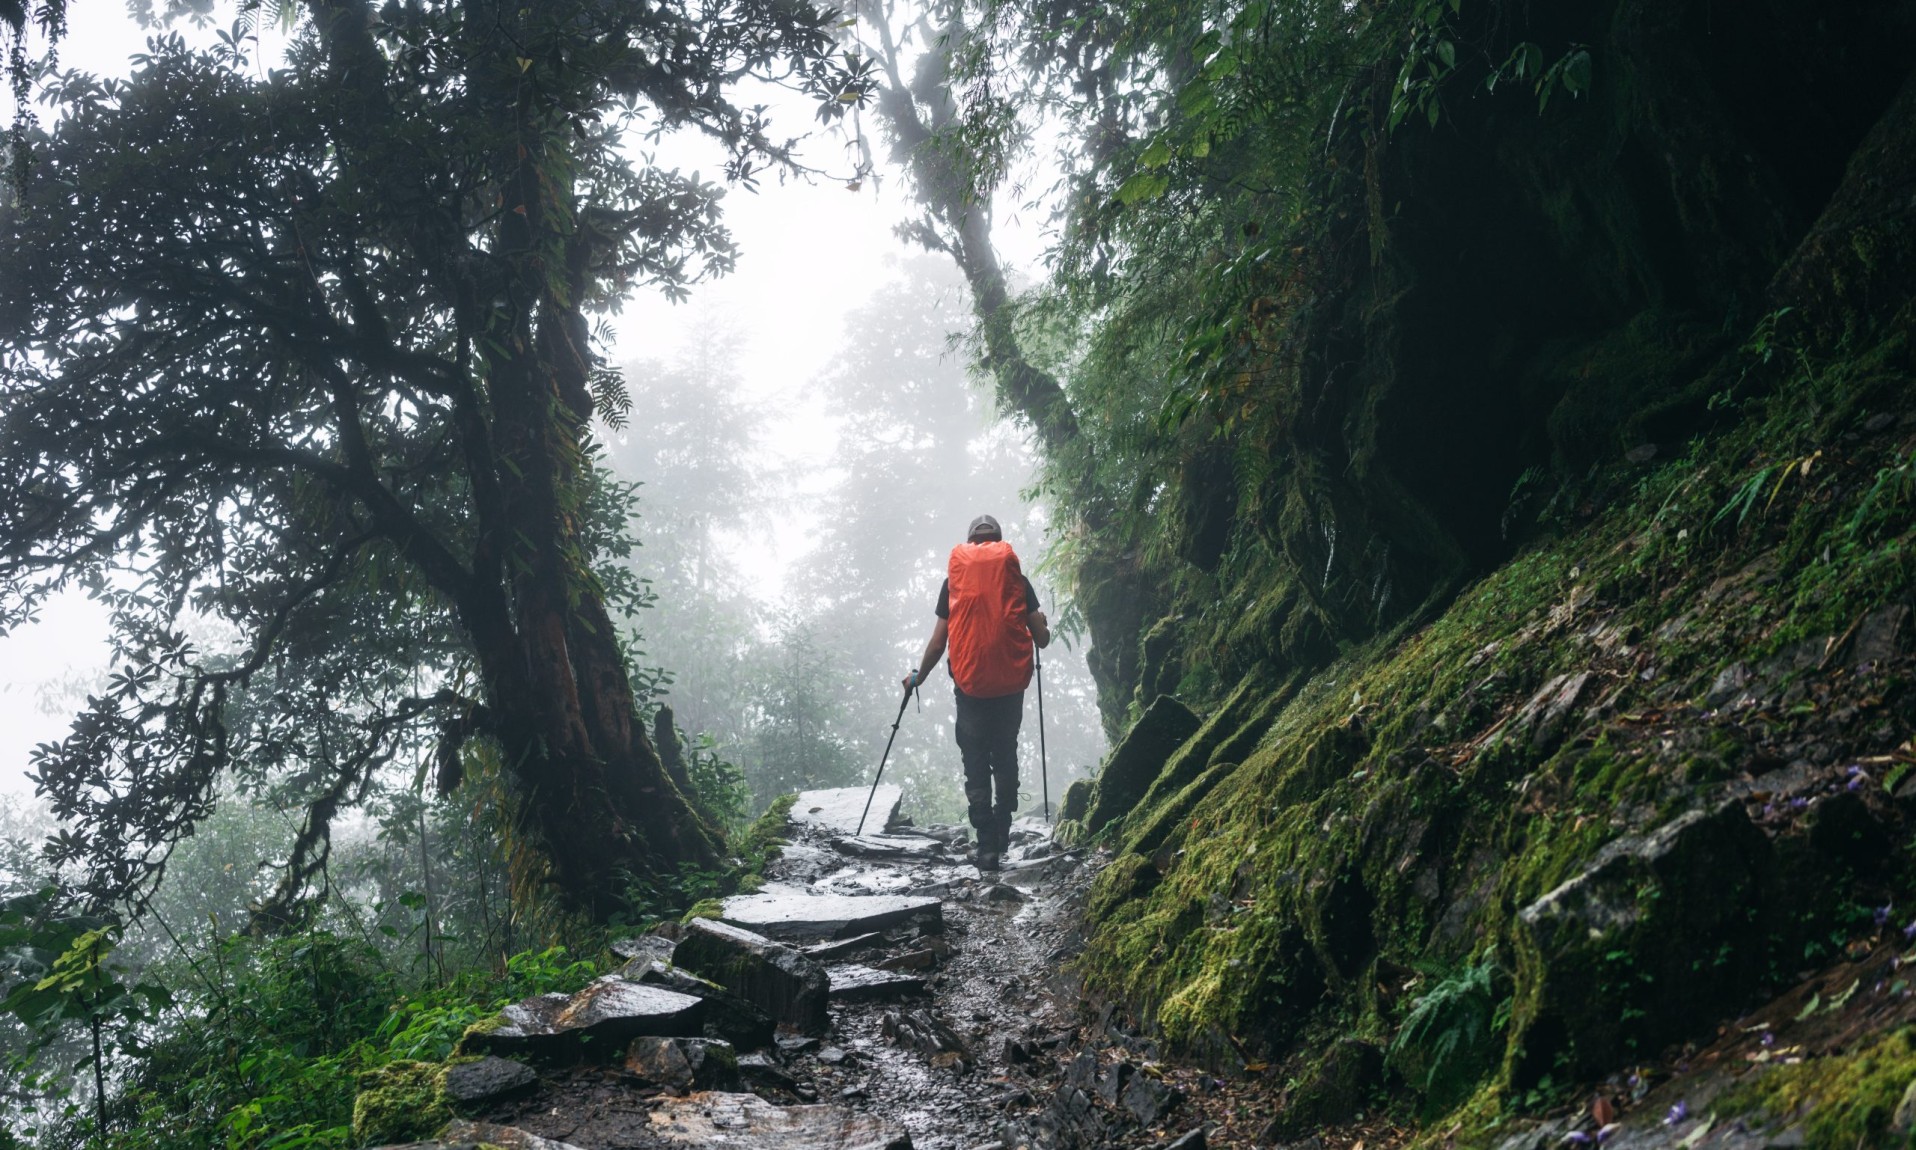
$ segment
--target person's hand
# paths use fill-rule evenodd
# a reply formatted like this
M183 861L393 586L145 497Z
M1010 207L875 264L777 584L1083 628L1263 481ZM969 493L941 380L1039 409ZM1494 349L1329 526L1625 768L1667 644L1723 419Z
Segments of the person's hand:
M1047 616L1041 611L1035 611L1030 613L1027 620L1034 640L1037 646L1041 648L1049 647L1050 635Z
M903 689L908 693L922 683L924 677L921 671L915 670L903 679Z

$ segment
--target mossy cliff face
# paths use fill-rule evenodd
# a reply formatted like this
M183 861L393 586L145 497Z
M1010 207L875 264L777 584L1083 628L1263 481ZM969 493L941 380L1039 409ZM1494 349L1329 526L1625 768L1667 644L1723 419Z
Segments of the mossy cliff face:
M1521 1091L1595 1076L1699 1033L1833 952L1853 907L1889 900L1897 878L1886 855L1903 831L1883 785L1909 749L1912 695L1908 588L1915 584L1916 420L1909 347L1899 334L1860 354L1826 362L1747 409L1746 422L1683 460L1640 471L1638 494L1584 531L1532 550L1480 582L1432 623L1353 652L1296 689L1265 670L1248 675L1168 764L1143 801L1101 834L1118 852L1088 901L1094 929L1082 966L1094 987L1128 1002L1176 1046L1228 1060L1235 1047L1306 1057L1342 1034L1387 1046L1438 970L1493 963L1506 1017L1484 1079ZM1760 495L1745 517L1739 498L1760 474Z
M1442 973L1489 967L1501 991L1478 1023L1494 1030L1502 1058L1482 1060L1477 1079L1503 1098L1586 1079L1698 1034L1836 953L1865 907L1907 896L1903 815L1889 796L1915 758L1910 618L1916 573L1916 371L1909 342L1911 285L1895 258L1871 255L1873 311L1857 312L1851 255L1822 239L1823 280L1792 256L1788 304L1705 372L1716 383L1720 425L1674 458L1661 451L1614 462L1591 477L1591 489L1614 493L1583 522L1522 550L1432 617L1353 646L1313 674L1259 660L1219 697L1191 700L1211 714L1132 810L1100 832L1120 853L1091 893L1092 938L1081 964L1093 987L1127 1001L1172 1044L1228 1062L1241 1049L1307 1062L1337 1037L1402 1048L1406 1021L1445 984ZM1854 204L1882 185L1912 189L1916 150L1868 148L1835 199ZM1878 197L1875 217L1848 216L1855 234L1912 236L1907 197ZM1916 128L1916 95L1906 91L1870 141L1905 138Z
M1114 737L1162 692L1210 706L1254 668L1320 668L1359 644L1430 613L1539 535L1584 527L1637 479L1625 456L1667 462L1730 417L1722 397L1765 385L1735 351L1772 313L1793 308L1771 327L1798 345L1865 347L1892 317L1911 277L1907 189L1896 158L1916 146L1907 131L1885 130L1910 68L1899 46L1916 34L1916 2L1860 0L1835 12L1805 0L1775 0L1727 16L1708 0L1574 0L1549 6L1469 0L1441 18L1460 59L1500 60L1518 41L1536 45L1546 58L1587 49L1591 82L1540 107L1531 82L1484 89L1490 63L1458 64L1442 87L1440 125L1382 128L1377 110L1392 105L1398 60L1353 79L1323 139L1323 172L1304 200L1262 224L1274 241L1263 275L1231 282L1265 357L1247 364L1217 411L1202 405L1159 469L1151 527L1127 533L1101 525L1075 544L1077 599L1090 624L1101 707ZM1878 177L1848 178L1855 162Z

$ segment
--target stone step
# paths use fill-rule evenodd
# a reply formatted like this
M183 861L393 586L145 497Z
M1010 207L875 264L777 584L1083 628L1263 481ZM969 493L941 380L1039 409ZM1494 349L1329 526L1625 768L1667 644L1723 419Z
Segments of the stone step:
M701 999L655 986L644 985L613 975L602 977L574 995L546 994L507 1007L498 1017L470 1028L460 1042L459 1053L527 1054L550 1057L558 1055L588 1038L620 1050L632 1039L644 1035L699 1037L704 1004Z
M942 926L942 906L937 898L896 895L848 895L807 893L791 887L732 897L722 902L721 920L778 940L808 940L841 939L903 925L921 915Z
M829 969L831 999L835 1001L893 1001L926 993L929 987L924 977L857 964L847 964Z
M863 858L893 860L928 860L945 853L946 844L935 838L919 836L868 834L861 836L845 836L832 839L832 848L842 854Z
M862 787L813 790L799 793L788 816L790 823L801 830L810 829L830 835L854 835L860 833L860 821L870 796L869 814L863 820L863 831L881 834L895 822L902 797L902 788L884 783L874 790Z
M753 931L722 921L695 919L688 923L673 957L681 968L718 984L753 1004L777 1021L812 1033L829 1027L827 1008L829 984L824 967L796 950Z

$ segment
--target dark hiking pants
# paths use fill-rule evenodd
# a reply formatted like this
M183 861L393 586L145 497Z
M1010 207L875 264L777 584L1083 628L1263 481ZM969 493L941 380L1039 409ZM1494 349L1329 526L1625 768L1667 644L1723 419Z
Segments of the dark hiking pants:
M975 698L956 690L956 736L963 764L969 818L982 848L1000 852L1006 849L1008 833L1018 799L1017 739L1022 721L1023 692L991 698Z

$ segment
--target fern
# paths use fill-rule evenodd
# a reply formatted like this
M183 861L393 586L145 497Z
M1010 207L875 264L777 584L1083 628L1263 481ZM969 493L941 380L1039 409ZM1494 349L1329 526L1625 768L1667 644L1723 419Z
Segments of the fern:
M1480 963L1466 966L1437 981L1427 993L1415 999L1388 1052L1389 1062L1426 1097L1427 1106L1434 1111L1442 1111L1461 1101L1494 1061L1496 1037L1507 1023L1507 1004L1499 1006L1497 990L1499 972L1493 955L1486 955Z

